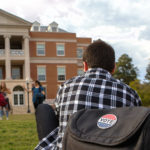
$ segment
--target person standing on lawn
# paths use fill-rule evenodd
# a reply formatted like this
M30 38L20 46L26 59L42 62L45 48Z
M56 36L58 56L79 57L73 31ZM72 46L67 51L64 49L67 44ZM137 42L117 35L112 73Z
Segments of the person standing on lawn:
M34 86L33 84L32 89L29 89L29 90L24 87L25 90L29 92L32 92L32 99L35 110L39 104L42 104L45 99L45 92L43 87L40 82L41 81L36 80L34 83Z
M0 89L1 94L3 95L4 99L6 102L6 104L2 106L0 106L0 120L2 120L3 116L3 109L5 109L6 119L8 120L9 119L9 115L10 107L9 98L6 96L9 94L11 94L10 88L9 90L6 86L6 83L5 82L1 82Z

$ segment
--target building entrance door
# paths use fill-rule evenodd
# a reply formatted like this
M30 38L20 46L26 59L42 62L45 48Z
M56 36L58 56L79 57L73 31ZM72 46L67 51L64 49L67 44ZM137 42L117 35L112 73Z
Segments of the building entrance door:
M25 101L24 103L24 89L20 86L16 86L13 91L13 99L14 105L18 105L19 106L24 105Z

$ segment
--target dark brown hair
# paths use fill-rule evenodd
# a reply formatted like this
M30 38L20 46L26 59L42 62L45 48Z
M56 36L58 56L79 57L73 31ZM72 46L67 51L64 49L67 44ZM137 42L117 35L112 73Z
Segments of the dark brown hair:
M105 42L101 40L96 40L98 41L95 41L87 47L88 48L84 51L83 56L83 61L87 63L88 65L88 67L93 68L102 68L110 72L112 72L115 66L115 54L114 50L110 45Z
M40 81L36 80L35 83L37 83L40 87L41 85Z

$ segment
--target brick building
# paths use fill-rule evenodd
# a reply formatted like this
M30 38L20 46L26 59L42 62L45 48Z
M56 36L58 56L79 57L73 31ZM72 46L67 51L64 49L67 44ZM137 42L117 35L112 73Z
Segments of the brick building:
M23 88L23 86L26 86L28 82L31 89L34 80L40 80L45 89L47 100L55 99L58 86L66 80L74 76L79 75L83 73L82 66L82 55L83 51L91 42L91 38L85 38L77 37L75 33L71 33L64 30L60 28L56 22L53 22L47 26L41 26L36 20L33 24L21 18L11 14L5 11L0 9L0 81L5 81L7 86L11 90L11 94L8 96L13 109L13 113L26 113L28 106L28 98L27 93ZM31 112L34 112L32 101L32 94L29 94L29 104Z

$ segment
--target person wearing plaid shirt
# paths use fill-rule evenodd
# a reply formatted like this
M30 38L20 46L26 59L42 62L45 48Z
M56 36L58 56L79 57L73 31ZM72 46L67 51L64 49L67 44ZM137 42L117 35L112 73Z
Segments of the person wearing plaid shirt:
M84 51L83 58L84 69L85 73L81 76L77 76L67 81L63 84L59 88L55 102L56 110L59 116L59 126L40 141L35 150L62 150L62 141L69 117L74 113L82 109L110 109L118 107L126 107L139 106L141 105L141 101L139 97L136 92L127 85L116 79L111 76L114 71L115 65L115 54L113 49L110 45L103 41L99 40L93 43Z

